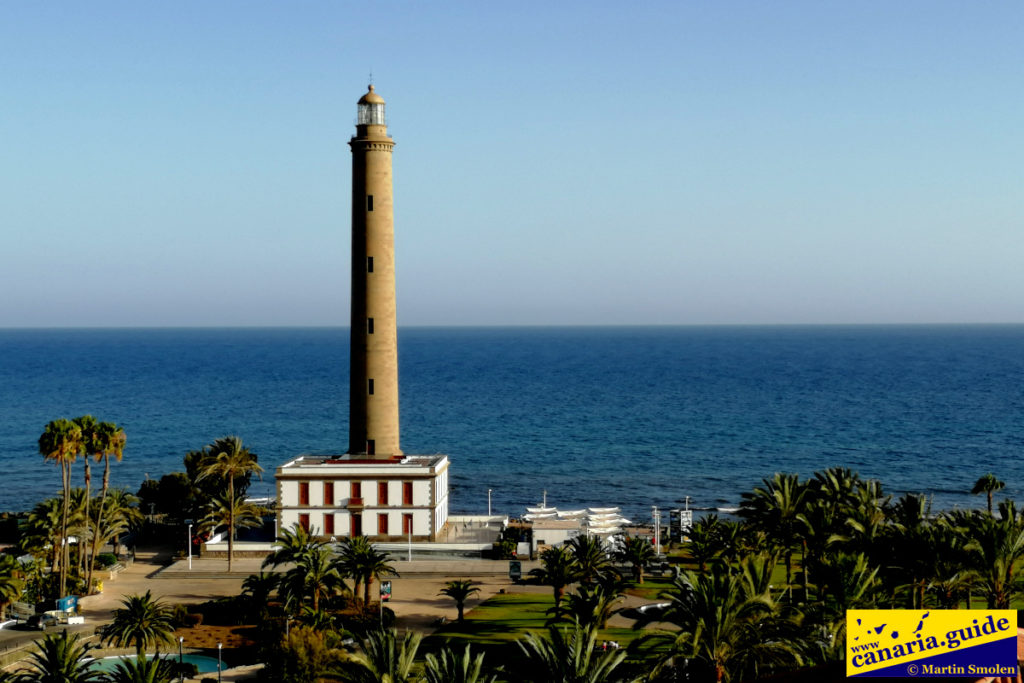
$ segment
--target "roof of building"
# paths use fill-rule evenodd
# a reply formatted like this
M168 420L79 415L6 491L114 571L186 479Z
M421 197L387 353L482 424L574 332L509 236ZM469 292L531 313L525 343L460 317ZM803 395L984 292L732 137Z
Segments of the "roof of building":
M409 469L407 468L423 469L436 468L440 466L447 466L448 458L445 454L423 455L404 455L386 459L382 458L375 458L360 454L318 455L307 455L298 456L277 468L278 475L285 474L289 471L314 469L326 471L335 469L358 470L381 468Z

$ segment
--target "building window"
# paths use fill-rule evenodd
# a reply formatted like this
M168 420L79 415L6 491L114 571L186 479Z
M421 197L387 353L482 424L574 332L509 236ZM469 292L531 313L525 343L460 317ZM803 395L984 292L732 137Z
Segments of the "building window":
M302 529L308 532L310 528L310 515L306 513L301 513L303 514L299 514L299 524Z
M299 504L304 506L309 505L309 482L299 482Z
M367 211L372 212L373 210L373 195L367 195Z
M388 535L388 514L378 514L378 535Z
M378 482L378 505L388 505L388 482Z
M369 380L368 378L368 394L373 396L374 392L374 379L370 378Z
M350 536L354 537L363 535L362 526L362 518L361 514L351 514Z
M370 273L374 272L374 260L372 256L368 256L367 259L367 272Z
M374 319L372 318L367 318L367 333L369 334L373 334L374 332Z
M328 506L332 506L334 503L334 486L333 482L324 482L323 487L323 501L324 505Z
M375 440L367 440L366 445L367 455L375 455Z
M413 514L403 514L403 534L409 535L412 533L413 525Z
M402 482L403 500L403 505L413 505L413 482Z
M361 482L355 481L350 483L350 499L362 499Z
M327 535L333 535L335 532L335 515L332 513L324 513L324 533Z

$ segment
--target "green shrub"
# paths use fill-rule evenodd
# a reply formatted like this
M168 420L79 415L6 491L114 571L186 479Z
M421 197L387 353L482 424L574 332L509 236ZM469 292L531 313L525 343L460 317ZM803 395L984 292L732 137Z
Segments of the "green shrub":
M116 564L118 560L116 555L112 553L101 553L96 556L95 562L98 568L105 569L110 567Z

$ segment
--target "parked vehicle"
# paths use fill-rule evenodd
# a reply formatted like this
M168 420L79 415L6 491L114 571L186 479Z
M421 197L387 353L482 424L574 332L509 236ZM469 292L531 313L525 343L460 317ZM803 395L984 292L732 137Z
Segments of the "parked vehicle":
M27 628L35 630L45 630L48 628L59 625L59 621L56 617L50 614L36 614L29 618L27 622Z

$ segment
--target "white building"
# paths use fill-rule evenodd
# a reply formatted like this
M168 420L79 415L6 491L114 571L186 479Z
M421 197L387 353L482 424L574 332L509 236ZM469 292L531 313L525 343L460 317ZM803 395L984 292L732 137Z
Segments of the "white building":
M448 518L448 458L444 455L422 456L411 455L385 460L348 454L336 456L301 456L279 467L276 471L279 528L287 528L296 523L325 537L365 535L374 541L406 540L411 533L413 541L436 541Z

